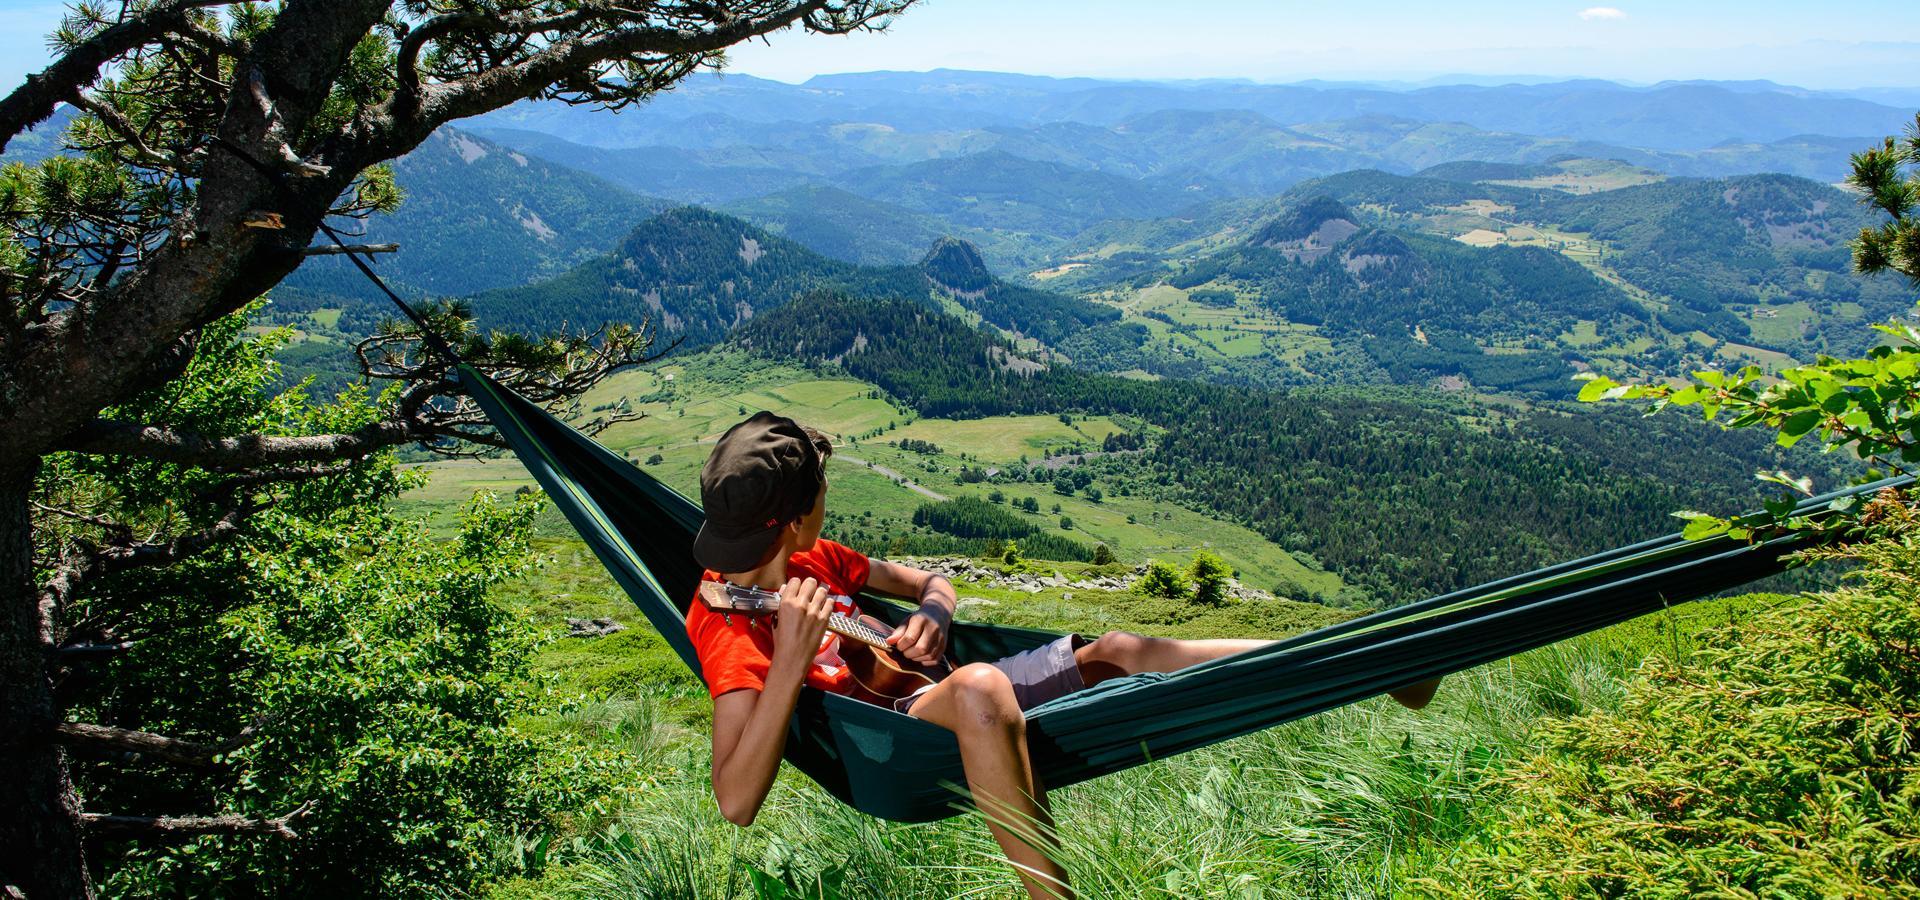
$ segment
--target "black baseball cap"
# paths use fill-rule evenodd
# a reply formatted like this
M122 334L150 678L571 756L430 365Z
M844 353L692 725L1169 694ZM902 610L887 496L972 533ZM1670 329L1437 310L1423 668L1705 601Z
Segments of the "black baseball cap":
M700 473L701 499L706 517L693 543L694 558L705 568L717 572L741 572L756 568L777 538L781 528L812 510L824 478L824 461L810 434L793 420L762 410L726 431L718 441Z

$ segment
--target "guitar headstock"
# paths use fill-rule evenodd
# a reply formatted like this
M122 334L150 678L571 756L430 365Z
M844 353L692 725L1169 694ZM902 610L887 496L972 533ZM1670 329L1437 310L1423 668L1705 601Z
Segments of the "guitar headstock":
M702 581L699 586L698 595L701 603L714 612L753 615L771 614L778 611L779 594L753 587L743 587L720 581Z

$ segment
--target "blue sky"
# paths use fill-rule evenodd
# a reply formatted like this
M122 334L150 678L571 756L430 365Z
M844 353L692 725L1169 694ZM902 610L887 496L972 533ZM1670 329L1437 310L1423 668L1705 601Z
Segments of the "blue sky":
M1208 3L1132 0L924 0L886 34L840 38L787 34L735 52L729 70L793 82L826 72L949 67L1046 74L1152 78L1347 79L1420 79L1452 74L1594 77L1643 82L1680 78L1767 79L1809 87L1920 86L1920 19L1911 0L1865 0L1843 3L1772 0L1590 0L1584 3L1543 0L1380 0L1340 3L1281 0L1215 0ZM47 61L44 37L58 19L61 3L0 0L0 83L11 86Z

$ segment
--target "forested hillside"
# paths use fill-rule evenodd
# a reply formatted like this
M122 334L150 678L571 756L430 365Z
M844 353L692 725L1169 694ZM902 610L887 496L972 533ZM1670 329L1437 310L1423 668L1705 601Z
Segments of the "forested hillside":
M484 324L535 329L563 321L591 327L602 322L651 319L666 336L700 344L716 340L728 330L813 289L832 287L862 296L914 298L935 309L936 296L945 296L1000 328L1055 341L1083 325L1117 318L1117 312L1080 299L1005 283L987 271L977 249L962 242L938 242L923 266L867 267L832 259L731 217L689 206L651 218L632 231L614 252L546 282L482 293L473 298L474 310ZM952 287L929 275L930 270L959 281Z
M1891 280L1868 280L1852 272L1848 244L1871 219L1855 197L1825 185L1781 175L1759 175L1711 181L1680 179L1585 197L1546 198L1528 214L1614 247L1610 265L1637 286L1675 301L1679 306L1661 312L1662 323L1675 330L1695 330L1788 352L1855 352L1870 334L1859 327L1859 319L1882 320L1911 305L1911 295ZM1753 323L1756 310L1772 319L1798 303L1821 314L1784 330L1759 329Z
M613 247L634 223L664 208L666 204L619 187L600 178L452 129L443 129L393 164L394 179L403 194L401 205L392 213L370 217L362 230L367 241L399 243L399 253L380 255L377 265L383 276L400 287L430 295L458 295L525 282L560 273ZM285 284L336 303L366 296L365 281L345 258L321 257L304 264Z

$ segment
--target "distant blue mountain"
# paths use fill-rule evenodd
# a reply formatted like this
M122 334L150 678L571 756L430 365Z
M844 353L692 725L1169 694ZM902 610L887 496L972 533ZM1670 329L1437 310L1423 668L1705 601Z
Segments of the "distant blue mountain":
M1143 114L1166 110L1253 110L1287 126L1381 114L1428 122L1460 122L1482 129L1670 151L1698 150L1731 141L1764 143L1797 135L1860 136L1893 133L1911 120L1911 108L1761 82L1675 82L1643 87L1590 79L1492 85L1454 84L1408 89L1314 83L1273 85L1238 82L1160 82L1059 79L1002 73L937 70L926 72L877 72L819 76L799 86L742 75L699 75L643 107L610 118L597 110L527 102L483 117L485 126L532 130L603 148L682 142L664 138L718 117L753 122L858 122L917 132L1020 127L1062 122L1109 126Z

